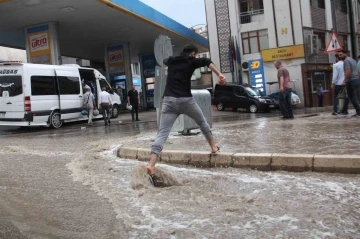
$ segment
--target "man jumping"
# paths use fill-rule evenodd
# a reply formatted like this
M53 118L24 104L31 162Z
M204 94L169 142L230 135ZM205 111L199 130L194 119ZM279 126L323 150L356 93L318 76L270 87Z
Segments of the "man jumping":
M164 63L168 68L167 82L164 94L159 131L156 139L151 148L151 152L149 165L147 167L147 173L153 176L156 162L163 148L165 142L175 121L181 113L182 114L186 115L194 120L199 125L202 132L209 144L211 149L211 153L217 153L220 149L215 143L210 127L205 118L200 108L192 96L191 91L191 78L195 70L198 68L206 66L214 72L219 78L218 82L221 86L226 83L226 78L215 66L209 58L195 58L195 57L199 50L194 46L189 44L184 46L183 50L179 56L169 58L164 60Z

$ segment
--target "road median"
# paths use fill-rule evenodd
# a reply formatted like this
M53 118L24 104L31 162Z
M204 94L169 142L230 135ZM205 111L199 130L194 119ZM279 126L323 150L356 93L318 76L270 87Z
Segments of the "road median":
M328 155L298 154L254 153L239 153L223 152L216 154L212 154L201 151L165 150L161 153L160 161L167 164L174 164L189 165L200 168L206 168L219 167L226 168L230 167L239 168L248 168L261 171L274 171L279 170L295 172L304 172L308 171L321 172L339 173L360 174L360 155ZM149 149L138 148L122 146L118 149L117 156L123 158L144 161L148 160L150 153Z

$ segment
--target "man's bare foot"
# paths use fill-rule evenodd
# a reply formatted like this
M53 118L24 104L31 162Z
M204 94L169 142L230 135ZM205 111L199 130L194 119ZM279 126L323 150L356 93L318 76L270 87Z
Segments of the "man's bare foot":
M148 165L146 169L147 169L147 173L150 175L153 175L154 173L155 167L154 166Z
M220 151L220 147L217 145L216 144L215 148L212 148L212 152L210 153L214 154L218 153Z

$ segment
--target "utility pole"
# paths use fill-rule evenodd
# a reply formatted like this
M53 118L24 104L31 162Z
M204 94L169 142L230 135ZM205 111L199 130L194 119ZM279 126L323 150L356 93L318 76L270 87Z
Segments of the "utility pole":
M332 17L332 21L333 29L337 34L337 28L336 13L336 9L335 0L331 0L331 5Z
M356 32L357 32L355 20L355 16L353 6L352 0L348 0L349 17L350 23L351 42L351 49L352 57L355 59L357 59L358 50L357 41L357 36Z

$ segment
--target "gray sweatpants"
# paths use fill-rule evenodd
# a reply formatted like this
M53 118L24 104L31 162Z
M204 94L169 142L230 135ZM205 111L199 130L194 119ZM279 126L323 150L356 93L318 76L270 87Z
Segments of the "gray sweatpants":
M202 132L207 139L213 136L210 127L205 118L200 108L196 102L192 97L181 98L169 97L164 97L162 106L162 110L159 129L157 137L154 143L151 148L151 153L159 156L163 148L163 146L169 134L174 123L180 114L186 115L194 120L199 126Z

